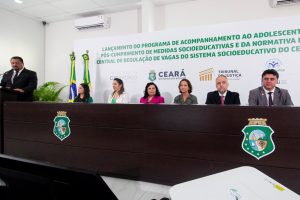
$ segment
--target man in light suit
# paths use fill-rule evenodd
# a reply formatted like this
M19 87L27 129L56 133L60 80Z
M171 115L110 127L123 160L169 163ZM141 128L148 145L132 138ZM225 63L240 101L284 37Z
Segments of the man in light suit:
M17 56L13 57L12 57L10 61L12 69L4 73L3 77L1 81L0 86L11 89L17 92L18 92L18 100L21 101L33 101L33 92L37 87L37 76L36 72L29 70L24 67L24 63L22 58Z
M278 82L279 75L277 71L273 69L267 69L269 70L265 70L262 74L262 86L257 88L250 91L249 96L249 100L248 98L249 105L254 106L258 105L259 106L276 106L289 105L293 105L289 92L287 90L276 87L276 85Z
M228 88L229 85L227 77L223 75L219 75L216 79L216 86L217 90L212 92L209 92L207 95L206 104L219 104L223 105L228 104L234 104L239 105L240 103L239 95L238 93L229 91Z

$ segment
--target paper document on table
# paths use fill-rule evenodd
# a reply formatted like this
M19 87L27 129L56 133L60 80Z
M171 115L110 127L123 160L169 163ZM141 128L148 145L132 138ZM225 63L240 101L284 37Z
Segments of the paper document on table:
M210 200L257 200L265 200L269 199L276 200L300 200L300 196L258 170L252 167L248 167L244 166L246 167L241 167L231 170L219 173L180 184L173 186L170 190L170 195L172 200L197 200L201 199Z

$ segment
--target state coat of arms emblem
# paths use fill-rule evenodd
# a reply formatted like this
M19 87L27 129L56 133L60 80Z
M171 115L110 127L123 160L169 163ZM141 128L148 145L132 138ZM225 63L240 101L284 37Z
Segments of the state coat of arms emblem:
M149 75L149 77L148 77L150 81L152 81L156 80L156 74L154 70L150 70Z
M268 155L272 153L275 149L275 145L272 139L272 135L274 132L272 128L266 124L267 119L257 118L251 118L253 119L248 119L249 123L249 124L244 127L242 131L244 134L244 138L242 144L242 149L247 153L259 160L259 159Z
M58 111L56 116L53 121L55 122L53 130L54 135L62 141L68 137L70 136L71 132L69 125L70 121L69 117L65 114L68 112L62 111Z

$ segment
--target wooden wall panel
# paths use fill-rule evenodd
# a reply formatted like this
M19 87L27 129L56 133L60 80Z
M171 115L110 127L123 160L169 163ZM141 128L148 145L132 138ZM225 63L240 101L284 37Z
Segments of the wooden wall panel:
M85 169L95 171L107 175L171 185L241 166L253 166L264 172L296 192L300 194L300 122L300 107L270 107L224 106L212 106L146 105L134 104L122 105L100 104L66 104L6 102L4 106L4 153L36 160L49 162L59 165ZM243 136L242 130L248 123L248 118L257 118L267 118L267 125L271 126L275 132L273 138L276 148L272 154L259 160L244 152L241 147ZM70 121L71 135L62 142L52 134L54 124L53 120L59 110L67 111Z

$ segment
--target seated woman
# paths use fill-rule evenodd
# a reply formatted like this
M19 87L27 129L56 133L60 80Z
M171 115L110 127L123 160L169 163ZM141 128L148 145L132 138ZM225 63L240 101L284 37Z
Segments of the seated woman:
M179 86L178 87L181 94L175 97L174 102L174 103L184 105L198 104L197 99L197 97L189 93L193 92L192 91L192 86L189 80L187 79L183 79L179 82Z
M113 85L112 83L113 89L114 91L110 94L108 99L108 103L116 104L117 103L128 103L129 101L129 99L127 93L125 93L124 85L122 80L118 78L115 78L113 81Z
M152 82L149 83L148 82L145 88L144 95L145 96L140 99L140 103L149 104L155 104L164 103L164 98L160 96L160 93L158 88L156 84Z
M90 92L89 85L85 83L81 83L78 88L78 95L75 97L74 102L91 103L93 102L93 98L90 96Z

